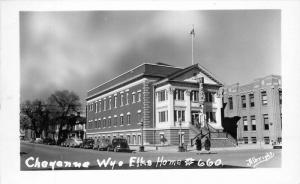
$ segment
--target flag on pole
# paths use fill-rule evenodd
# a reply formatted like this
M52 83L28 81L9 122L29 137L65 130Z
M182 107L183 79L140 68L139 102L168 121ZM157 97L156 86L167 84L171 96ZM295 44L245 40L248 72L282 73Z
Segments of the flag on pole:
M191 35L194 36L195 36L195 34L194 27L190 32Z

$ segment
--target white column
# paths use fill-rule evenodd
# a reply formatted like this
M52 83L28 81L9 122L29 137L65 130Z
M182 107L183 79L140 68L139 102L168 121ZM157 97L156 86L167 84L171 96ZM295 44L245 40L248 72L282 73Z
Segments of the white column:
M171 87L170 87L167 92L168 92L168 121L170 126L175 126L174 117L174 100L173 96L174 92L175 89Z
M221 113L221 109L223 104L222 103L222 97L215 94L215 98L216 108L217 106L216 111L216 127L218 127L222 128L222 122Z
M191 103L190 96L191 90L185 90L184 96L186 104L185 119L185 123L186 121L188 125L191 121Z

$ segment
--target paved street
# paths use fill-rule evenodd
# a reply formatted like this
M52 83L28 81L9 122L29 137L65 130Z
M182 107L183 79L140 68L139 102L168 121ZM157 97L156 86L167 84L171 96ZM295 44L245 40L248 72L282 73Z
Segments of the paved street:
M56 170L63 169L178 169L213 168L252 168L281 167L281 150L265 149L257 149L225 150L212 150L212 154L204 153L197 153L196 151L182 152L181 153L174 151L170 152L164 151L158 151L123 153L118 153L76 148L69 148L37 144L26 143L22 142L21 145L21 170L48 169L52 169ZM188 162L189 158L194 159L193 162ZM251 163L247 162L251 158Z

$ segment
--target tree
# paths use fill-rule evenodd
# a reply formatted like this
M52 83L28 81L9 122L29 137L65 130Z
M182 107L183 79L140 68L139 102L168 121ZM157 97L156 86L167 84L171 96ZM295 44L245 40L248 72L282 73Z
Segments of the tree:
M52 114L59 126L58 135L58 139L62 139L62 129L64 125L68 125L66 126L69 127L72 125L72 121L69 121L71 115L78 114L76 113L80 111L81 106L80 101L80 99L78 95L71 91L71 92L67 90L63 90L61 91L57 91L52 94L48 99L49 105L50 105L52 110L50 110L56 113L52 113Z

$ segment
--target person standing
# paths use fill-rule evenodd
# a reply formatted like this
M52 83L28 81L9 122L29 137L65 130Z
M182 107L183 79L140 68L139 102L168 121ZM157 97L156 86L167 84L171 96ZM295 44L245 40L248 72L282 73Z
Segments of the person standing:
M206 152L207 150L210 155L210 153L211 143L209 138L207 136L204 143L205 148Z
M198 137L197 136L196 143L195 141L197 151L201 152L202 146L201 139Z

